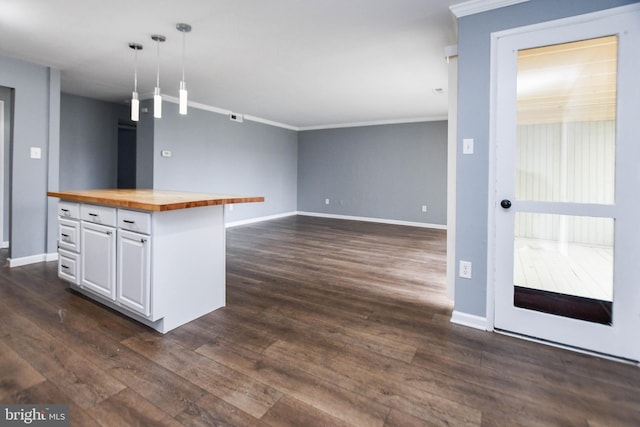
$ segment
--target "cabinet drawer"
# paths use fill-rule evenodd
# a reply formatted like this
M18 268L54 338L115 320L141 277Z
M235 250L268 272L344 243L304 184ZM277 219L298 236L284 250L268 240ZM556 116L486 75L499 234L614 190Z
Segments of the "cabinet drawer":
M151 215L150 213L134 211L123 209L118 209L118 228L132 231L145 234L151 234Z
M62 218L67 218L80 219L80 204L78 203L63 201L59 201L58 206L58 215Z
M79 284L79 268L80 264L79 259L79 254L60 249L59 251L58 268L58 275L60 278L75 284Z
M80 224L78 220L73 220L60 218L58 222L58 244L61 249L65 249L74 252L80 252Z
M114 227L116 226L116 208L94 205L86 204L82 204L80 208L81 220Z

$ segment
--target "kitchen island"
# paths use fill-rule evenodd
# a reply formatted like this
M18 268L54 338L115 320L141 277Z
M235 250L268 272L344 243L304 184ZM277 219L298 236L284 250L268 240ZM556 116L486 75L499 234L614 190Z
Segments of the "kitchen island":
M247 197L215 194L152 190L107 189L57 192L47 192L48 196L59 198L58 215L58 276L70 282L72 288L162 333L169 331L225 305L226 293L224 204L262 202L264 197Z

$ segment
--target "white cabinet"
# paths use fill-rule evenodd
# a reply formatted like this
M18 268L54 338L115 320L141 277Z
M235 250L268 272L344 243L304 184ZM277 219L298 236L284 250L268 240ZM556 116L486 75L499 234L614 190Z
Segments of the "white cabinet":
M93 223L82 221L81 228L81 250L80 254L81 264L81 275L80 286L100 295L112 300L116 299L115 275L116 271L116 251L115 228Z
M161 211L140 211L111 206L59 201L59 277L70 282L73 289L149 326L163 334L225 305L225 234L223 205Z
M124 306L136 312L145 316L150 316L150 249L151 247L150 236L119 229L117 239L117 252L118 256L117 263L117 301Z

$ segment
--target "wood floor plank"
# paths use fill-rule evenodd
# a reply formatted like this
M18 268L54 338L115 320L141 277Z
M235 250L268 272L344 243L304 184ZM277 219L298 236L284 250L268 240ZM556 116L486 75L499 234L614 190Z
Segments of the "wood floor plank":
M279 391L246 375L191 351L171 340L171 338L159 336L153 333L143 333L122 342L128 347L147 357L153 358L155 362L173 371L216 396L259 419L283 394Z
M0 401L6 401L12 396L24 389L31 387L47 380L41 374L0 339L0 372L2 373L0 377Z
M182 425L197 427L222 426L237 426L250 427L259 425L258 419L246 413L237 407L226 402L216 396L207 393L201 399L196 402L189 404L187 408L175 417Z
M197 351L211 359L258 379L307 404L354 425L382 426L389 409L356 393L346 390L335 384L309 374L295 366L263 358L261 355L228 343L206 344Z
M327 426L336 427L348 427L352 425L337 418L314 407L289 396L285 395L262 417L260 425L264 426L281 427L297 427L301 426L310 427L323 427Z
M142 427L149 426L165 426L169 427L180 426L181 424L171 417L130 389L126 389L118 393L101 402L96 406L88 410L89 415L96 419L98 423L105 427L112 426L138 426Z

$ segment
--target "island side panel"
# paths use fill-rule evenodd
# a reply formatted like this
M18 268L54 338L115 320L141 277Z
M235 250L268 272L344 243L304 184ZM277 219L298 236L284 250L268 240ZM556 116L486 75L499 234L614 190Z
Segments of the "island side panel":
M154 317L164 317L159 330L162 334L225 305L226 299L225 242L224 205L210 206L152 213L152 259L151 263L152 299Z

